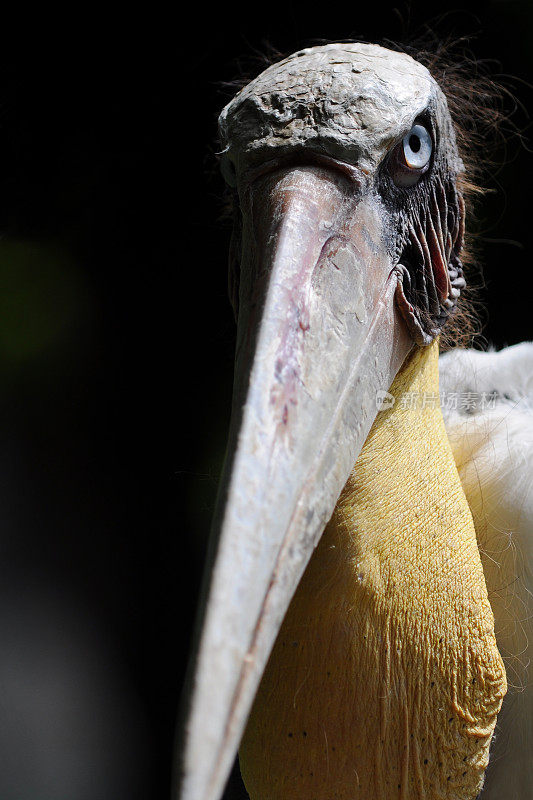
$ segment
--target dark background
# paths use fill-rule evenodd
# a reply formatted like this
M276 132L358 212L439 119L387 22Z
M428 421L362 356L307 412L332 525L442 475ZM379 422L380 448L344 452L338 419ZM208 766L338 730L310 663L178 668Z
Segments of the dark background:
M234 329L226 292L227 225L221 219L223 187L214 156L217 113L232 94L220 84L254 69L253 56L267 41L284 53L321 39L353 38L406 40L442 11L435 3L414 3L397 11L389 3L313 5L288 1L177 8L115 18L79 8L79 19L45 17L2 23L0 58L0 800L144 800L169 797L172 739L201 566L228 425ZM531 151L514 139L500 156L509 163L485 181L495 192L482 200L477 231L483 240L485 337L499 347L531 337ZM533 6L529 0L486 0L446 15L436 30L474 36L469 47L478 58L493 60L493 71L518 76L513 89L525 107L515 118L527 137L533 63ZM238 785L227 796L241 797Z

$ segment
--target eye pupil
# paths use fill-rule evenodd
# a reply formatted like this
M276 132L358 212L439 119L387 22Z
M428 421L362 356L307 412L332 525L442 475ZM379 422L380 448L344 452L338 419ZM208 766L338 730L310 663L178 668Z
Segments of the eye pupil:
M411 135L409 138L409 146L411 150L415 153L418 153L421 147L421 143L420 138L416 135Z

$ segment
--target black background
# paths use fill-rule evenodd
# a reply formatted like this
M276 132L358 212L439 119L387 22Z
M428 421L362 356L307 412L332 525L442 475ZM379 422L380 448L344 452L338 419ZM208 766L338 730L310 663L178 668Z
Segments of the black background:
M214 155L217 114L232 93L220 85L254 69L254 53L268 42L284 53L321 39L354 38L407 40L427 21L443 33L472 36L469 47L478 58L493 60L493 71L518 76L513 88L524 108L516 117L527 138L533 64L533 5L527 0L488 2L464 6L434 23L442 9L430 2L407 5L341 3L307 4L288 1L151 10L110 19L109 13L78 9L79 19L60 17L4 22L0 52L0 681L8 709L0 721L0 799L72 800L168 797L175 718L203 556L228 425L234 328L226 293L227 224L221 218L223 188ZM514 140L509 143L505 167L485 181L495 192L482 201L478 230L483 241L485 337L499 347L531 337L531 151ZM227 796L240 797L238 785Z

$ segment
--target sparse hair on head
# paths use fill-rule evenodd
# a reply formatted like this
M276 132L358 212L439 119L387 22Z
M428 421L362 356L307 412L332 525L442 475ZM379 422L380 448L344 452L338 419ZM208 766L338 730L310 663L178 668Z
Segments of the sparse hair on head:
M478 59L470 49L470 37L439 36L428 27L424 33L403 43L386 39L376 43L390 50L404 52L426 67L438 84L446 97L455 130L459 152L465 168L458 186L466 202L467 221L461 259L465 269L467 285L454 312L446 323L440 337L442 350L472 346L474 338L481 333L480 312L482 305L476 296L483 285L483 280L475 234L476 214L476 201L488 191L495 191L491 186L497 173L507 160L508 144L511 140L520 141L520 131L512 118L518 106L511 87L503 83L495 73L495 63ZM229 90L233 94L246 85L259 72L288 56L265 42L263 50L254 49L247 59L248 65L235 80L221 84L225 94ZM362 38L341 40L347 43L366 41ZM330 43L325 40L311 42L309 46Z
M474 338L481 333L480 311L482 306L477 296L484 283L479 260L480 255L475 231L477 202L482 195L494 190L491 186L495 177L507 159L508 141L520 139L520 132L512 118L517 108L517 102L510 87L505 85L496 75L494 62L478 59L470 49L468 37L451 37L439 38L434 32L429 30L406 45L384 40L383 46L407 53L426 67L439 85L445 95L454 125L458 147L465 169L459 180L459 188L465 200L466 214L465 240L461 257L468 283L454 312L441 333L441 350L472 346Z

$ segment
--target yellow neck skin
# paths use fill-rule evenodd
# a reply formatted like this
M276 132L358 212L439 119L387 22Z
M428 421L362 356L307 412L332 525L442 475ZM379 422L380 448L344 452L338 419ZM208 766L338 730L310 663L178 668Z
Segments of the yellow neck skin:
M472 519L454 463L438 403L438 344L412 352L390 389L396 404L379 414L293 600L273 650L241 744L240 759L244 782L252 800L408 800L446 798L473 800L481 789L490 741L506 687L504 667L495 642L493 617L488 598Z

